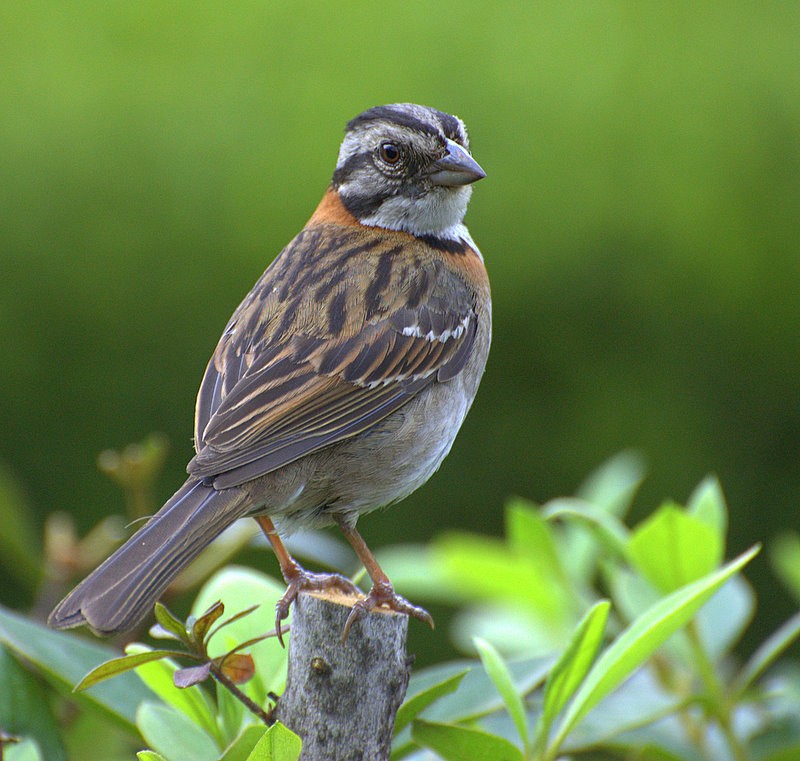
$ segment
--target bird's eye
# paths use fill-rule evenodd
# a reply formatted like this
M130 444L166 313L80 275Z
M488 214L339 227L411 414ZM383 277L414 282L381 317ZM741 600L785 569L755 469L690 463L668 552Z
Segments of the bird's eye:
M389 142L385 142L380 145L379 152L380 158L386 163L392 165L397 164L401 157L401 150L396 144Z

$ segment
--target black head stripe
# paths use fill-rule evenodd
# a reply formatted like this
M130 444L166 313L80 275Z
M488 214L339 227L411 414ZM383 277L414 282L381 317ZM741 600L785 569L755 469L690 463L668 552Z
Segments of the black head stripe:
M334 187L337 187L344 183L352 174L372 162L371 154L368 152L361 152L351 156L340 166L335 171L332 179Z
M367 110L350 121L347 125L347 132L374 121L381 121L403 127L410 128L419 132L434 135L440 134L436 125L418 118L415 114L403 109L392 106L378 106ZM431 113L439 113L432 109Z
M439 112L439 117L441 121L444 133L446 137L460 143L464 137L459 120L455 117L449 114L443 112Z

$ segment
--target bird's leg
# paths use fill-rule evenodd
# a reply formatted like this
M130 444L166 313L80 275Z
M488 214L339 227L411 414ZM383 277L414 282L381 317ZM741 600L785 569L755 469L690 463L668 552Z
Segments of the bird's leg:
M417 618L434 628L434 621L428 612L422 608L412 604L404 598L395 593L393 586L356 528L348 525L340 517L336 517L336 521L345 537L351 545L364 566L372 581L372 587L366 598L359 600L353 607L344 627L343 638L344 643L353 623L360 619L368 612L376 608L382 607Z
M254 516L270 544L278 560L287 589L276 605L276 632L279 640L283 646L282 627L281 622L287 618L291 605L301 590L322 590L337 589L347 595L361 594L360 590L344 576L334 573L312 573L303 568L289 553L279 536L270 518L264 515Z

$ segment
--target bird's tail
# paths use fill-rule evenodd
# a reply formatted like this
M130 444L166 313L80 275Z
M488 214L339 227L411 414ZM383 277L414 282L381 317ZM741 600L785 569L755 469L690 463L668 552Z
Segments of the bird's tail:
M191 478L173 496L144 526L95 570L58 604L49 616L48 625L59 629L88 624L96 633L109 634L130 630L146 617L167 586L213 539L238 518L247 512L249 505L246 493L236 488L220 490Z

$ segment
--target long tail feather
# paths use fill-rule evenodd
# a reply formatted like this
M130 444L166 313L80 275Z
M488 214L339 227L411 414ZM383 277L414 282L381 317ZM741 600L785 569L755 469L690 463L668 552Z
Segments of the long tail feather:
M246 494L238 489L217 490L191 478L173 496L154 517L62 600L49 616L48 625L61 629L87 624L97 633L108 634L130 630L146 617L167 586L217 535L246 512L249 506Z

